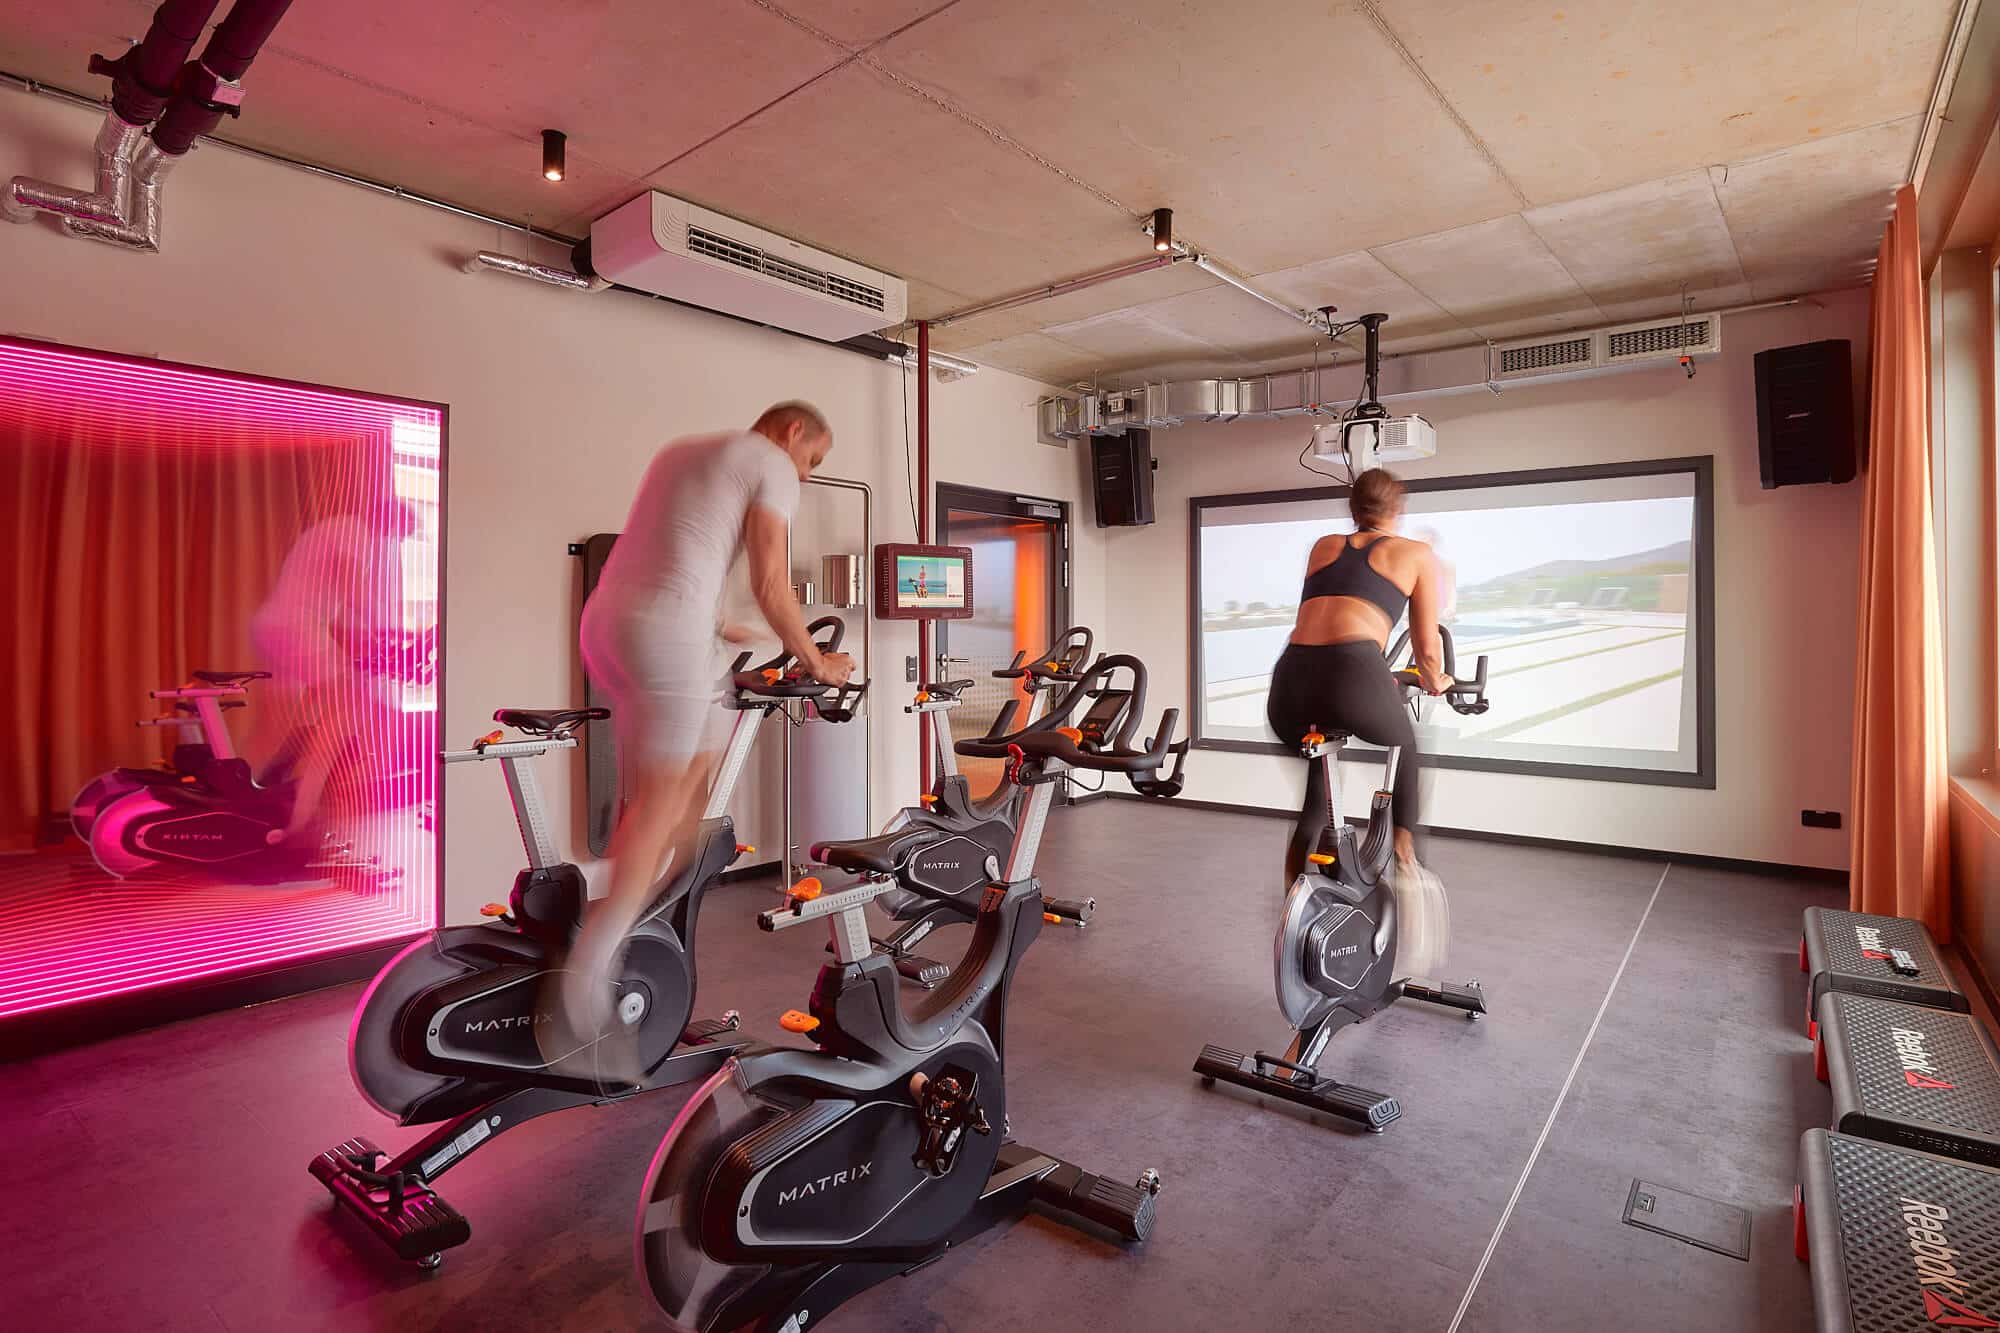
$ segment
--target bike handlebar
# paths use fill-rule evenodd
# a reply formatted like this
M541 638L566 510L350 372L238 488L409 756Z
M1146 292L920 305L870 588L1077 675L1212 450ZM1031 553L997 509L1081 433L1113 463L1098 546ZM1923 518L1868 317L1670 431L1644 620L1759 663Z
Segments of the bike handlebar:
M738 655L731 667L731 687L740 692L770 698L817 698L834 688L800 671L794 654L782 650L771 659L755 666L749 665L752 654L746 650ZM838 616L825 616L807 625L808 634L822 654L837 652L844 636L844 621ZM857 686L840 688L844 695L851 687L857 695L866 690L864 682Z

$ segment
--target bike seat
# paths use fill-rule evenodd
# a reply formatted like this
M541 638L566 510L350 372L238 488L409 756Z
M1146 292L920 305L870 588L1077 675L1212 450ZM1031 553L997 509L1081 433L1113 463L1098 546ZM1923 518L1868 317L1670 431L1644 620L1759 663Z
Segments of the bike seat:
M855 873L894 874L898 863L917 850L950 835L949 831L914 823L870 838L814 843L809 850L811 857L819 863Z
M954 697L977 682L971 679L959 679L941 682L928 682L920 685L919 690L935 695L946 695Z
M497 710L493 716L495 721L531 734L548 734L571 731L582 722L607 719L611 714L608 708L584 708L567 710L541 710L507 709Z
M192 679L212 686L241 686L251 681L270 678L271 673L267 671L227 671L197 670L190 673Z

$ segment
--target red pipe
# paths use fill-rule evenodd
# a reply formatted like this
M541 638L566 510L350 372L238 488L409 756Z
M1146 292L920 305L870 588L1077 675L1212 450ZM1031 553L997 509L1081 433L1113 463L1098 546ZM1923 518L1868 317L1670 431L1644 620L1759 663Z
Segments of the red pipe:
M198 60L184 69L175 93L154 132L154 145L171 158L186 153L196 139L213 131L226 113L231 115L241 99L241 90L236 86L291 5L291 0L237 0L227 17L216 28Z
M163 0L156 10L143 40L115 60L93 55L89 71L113 78L112 108L129 125L147 126L159 117L169 101L182 67L220 0Z
M928 544L930 540L932 504L930 490L929 411L929 345L930 327L927 320L917 323L917 491L918 497L917 538L918 544ZM936 725L937 713L922 713L920 717L920 791L932 791L932 748L928 728ZM929 679L931 653L931 621L918 621L918 679Z

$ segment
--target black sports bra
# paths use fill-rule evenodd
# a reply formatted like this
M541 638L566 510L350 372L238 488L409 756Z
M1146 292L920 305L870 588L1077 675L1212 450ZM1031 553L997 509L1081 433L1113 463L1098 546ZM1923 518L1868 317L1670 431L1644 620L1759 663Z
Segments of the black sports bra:
M1307 574L1302 589L1301 602L1318 597L1343 596L1356 597L1374 604L1386 614L1392 626L1401 620L1408 604L1408 596L1369 563L1368 554L1375 542L1359 548L1344 541L1340 552L1333 560Z

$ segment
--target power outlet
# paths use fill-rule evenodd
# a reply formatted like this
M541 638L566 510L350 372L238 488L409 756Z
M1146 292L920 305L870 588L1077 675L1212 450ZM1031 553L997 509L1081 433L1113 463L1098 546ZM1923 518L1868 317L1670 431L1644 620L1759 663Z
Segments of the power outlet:
M1840 812L1833 810L1801 810L1801 824L1806 827L1830 829L1840 829L1842 821Z
M905 661L905 683L914 683L918 682L918 658L914 655L907 655Z

